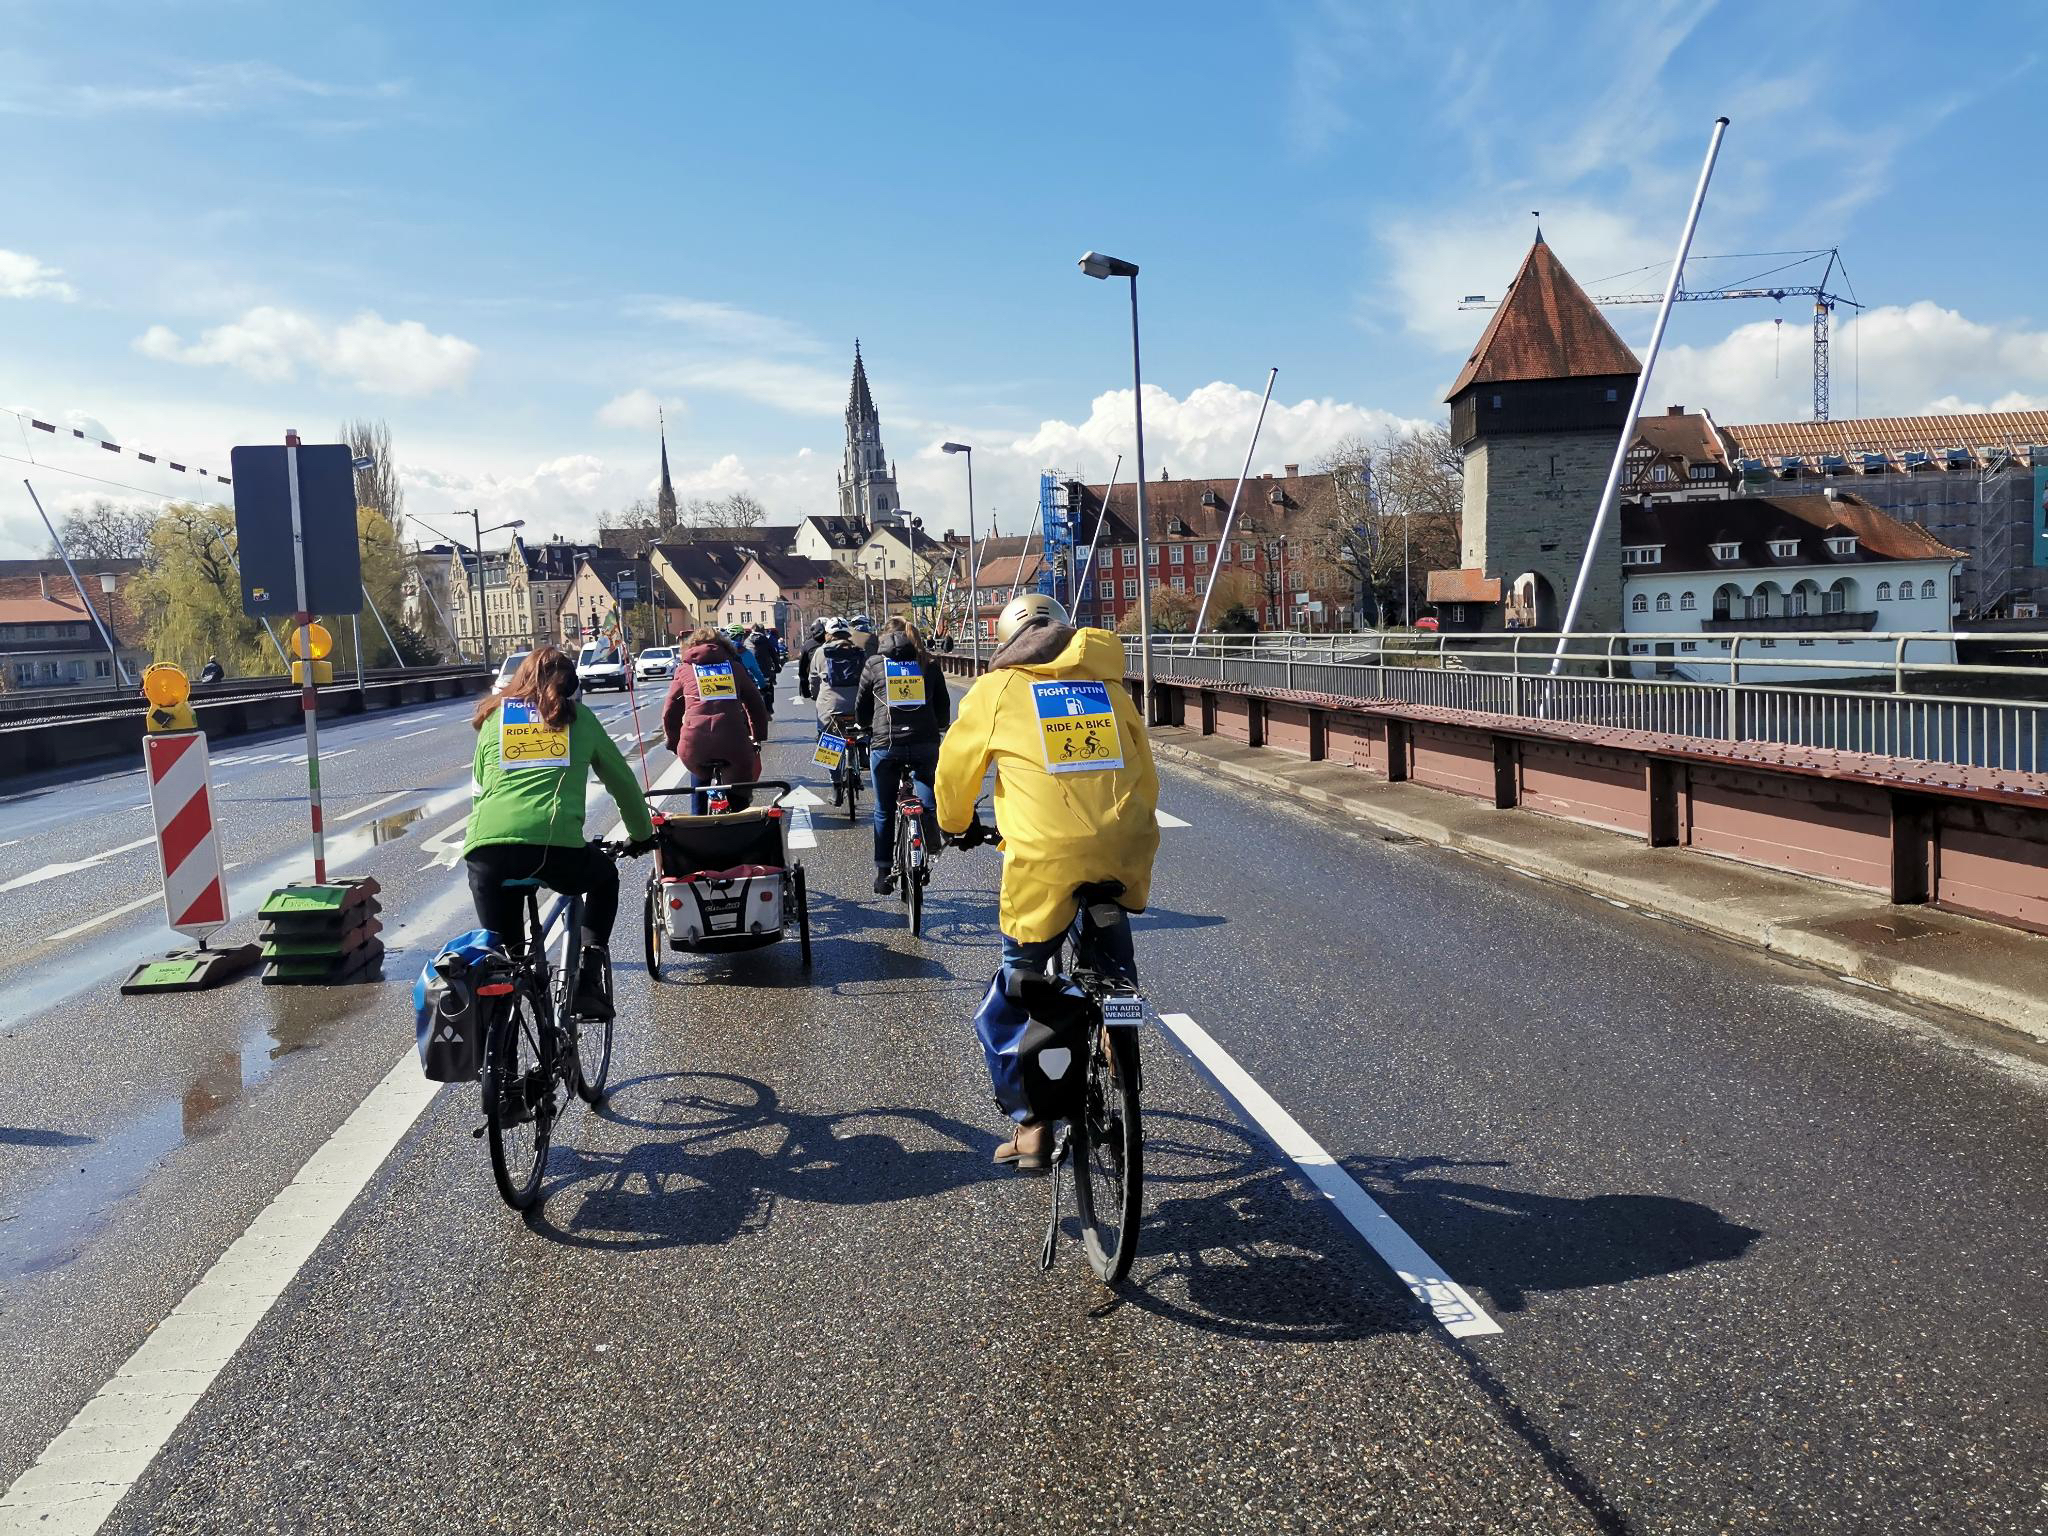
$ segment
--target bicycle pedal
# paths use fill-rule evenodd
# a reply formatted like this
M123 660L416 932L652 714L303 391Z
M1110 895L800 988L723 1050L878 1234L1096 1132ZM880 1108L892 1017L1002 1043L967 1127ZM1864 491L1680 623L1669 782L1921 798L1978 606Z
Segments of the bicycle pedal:
M488 1125L480 1125L472 1130L471 1135L473 1139L482 1139L487 1133L488 1129Z

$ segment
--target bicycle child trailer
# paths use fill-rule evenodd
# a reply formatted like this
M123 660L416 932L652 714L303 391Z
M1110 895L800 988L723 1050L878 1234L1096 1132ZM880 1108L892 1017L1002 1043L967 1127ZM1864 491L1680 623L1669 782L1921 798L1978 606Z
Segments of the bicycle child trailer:
M476 988L488 961L505 959L496 934L479 928L456 937L421 969L413 990L417 1047L425 1077L436 1082L474 1082L481 1074L489 1010L479 1005Z
M793 915L797 924L802 962L811 960L806 879L801 862L791 862L786 850L787 816L778 804L753 809L696 815L655 814L657 849L643 907L643 934L648 974L659 981L662 950L720 952L763 946L783 937ZM731 800L764 788L777 798L792 788L787 781L756 781L722 787ZM711 799L709 790L650 790L649 799L695 794Z

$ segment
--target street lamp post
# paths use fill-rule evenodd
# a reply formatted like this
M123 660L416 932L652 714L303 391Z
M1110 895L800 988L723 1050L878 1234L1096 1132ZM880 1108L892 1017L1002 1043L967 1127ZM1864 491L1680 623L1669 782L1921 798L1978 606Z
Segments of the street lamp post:
M978 601L978 565L974 558L974 549L976 536L972 470L972 446L950 441L942 444L942 451L948 454L965 454L967 470L969 581L968 588L968 623L970 630L972 655L975 671L979 673L981 652Z
M1097 279L1128 277L1130 286L1133 361L1137 559L1139 575L1139 603L1141 686L1146 721L1149 726L1154 712L1152 624L1149 591L1148 541L1138 306L1136 282L1140 267L1135 263L1089 251L1077 263L1084 274Z
M486 533L524 527L524 519L512 519L485 529L480 526L480 513L472 508L465 515L471 516L473 528L473 548L476 558L477 581L476 586L479 623L484 664L488 667L491 662L489 621L484 559L480 538ZM413 520L443 539L450 537L415 516ZM458 545L460 540L450 540Z

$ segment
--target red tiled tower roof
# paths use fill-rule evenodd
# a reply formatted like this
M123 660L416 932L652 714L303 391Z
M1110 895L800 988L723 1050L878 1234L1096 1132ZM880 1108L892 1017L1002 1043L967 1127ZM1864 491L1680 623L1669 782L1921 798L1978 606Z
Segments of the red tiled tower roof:
M1499 307L1445 398L1449 401L1476 384L1639 374L1639 361L1569 272L1559 262L1539 233Z

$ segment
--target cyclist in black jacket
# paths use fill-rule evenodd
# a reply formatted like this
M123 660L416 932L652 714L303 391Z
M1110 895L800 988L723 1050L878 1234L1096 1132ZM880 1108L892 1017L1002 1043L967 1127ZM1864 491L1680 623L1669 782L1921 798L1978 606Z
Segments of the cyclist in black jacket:
M813 621L806 641L800 650L798 662L798 676L800 695L807 700L816 697L811 674L811 662L814 652L826 643L826 620L821 618Z
M933 807L933 781L943 734L950 722L950 699L945 676L926 650L915 630L901 618L888 619L875 654L866 660L861 674L855 714L860 727L873 735L875 894L891 892L897 794L904 778L909 777L924 806Z

